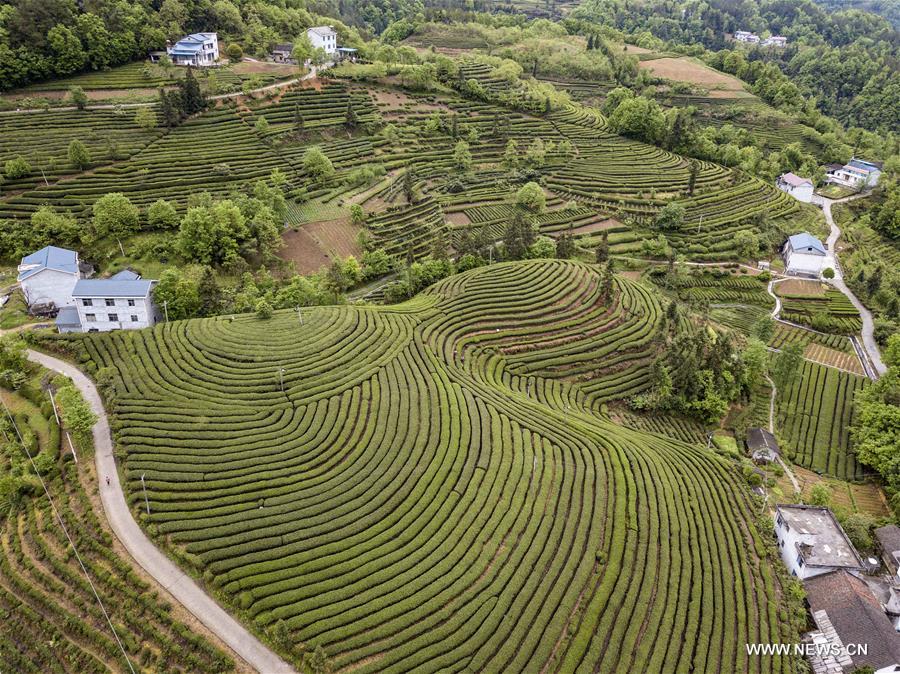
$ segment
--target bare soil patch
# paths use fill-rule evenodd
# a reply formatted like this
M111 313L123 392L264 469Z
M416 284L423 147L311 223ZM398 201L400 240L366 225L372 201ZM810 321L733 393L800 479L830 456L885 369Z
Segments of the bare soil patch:
M809 280L791 279L774 285L778 295L791 295L813 297L821 297L825 295L827 288L826 284L815 281Z
M357 237L359 228L351 224L348 217L334 220L316 222L304 225L302 229L306 231L330 257L337 256L344 258L352 255L359 258L363 252L358 243Z
M445 213L446 220L453 225L462 226L467 226L471 224L470 218L466 215L464 211L457 211L459 212Z
M671 58L667 57L640 62L638 67L652 71L655 76L673 80L682 81L701 85L707 88L734 91L744 91L742 83L734 77L716 71L687 58Z
M571 232L577 235L594 233L595 232L611 229L623 226L621 222L613 218L604 219L592 222L572 228Z
M368 92L374 99L379 108L388 113L395 112L426 111L441 111L449 109L447 106L424 102L408 96L401 92L384 89L369 89Z
M296 231L292 230L287 231L283 234L284 246L280 252L280 257L295 264L296 269L299 274L309 274L317 272L320 268L331 265L331 259L322 249L315 238L307 231L302 228Z
M804 357L819 363L844 370L863 376L865 376L865 372L858 358L855 353L851 354L840 351L819 344L809 343L804 352Z
M616 274L616 275L631 281L637 281L641 279L643 272L641 271L623 271Z
M263 73L278 76L284 76L297 75L301 72L298 66L290 64L285 64L260 61L243 61L232 66L232 71L239 75L258 74Z

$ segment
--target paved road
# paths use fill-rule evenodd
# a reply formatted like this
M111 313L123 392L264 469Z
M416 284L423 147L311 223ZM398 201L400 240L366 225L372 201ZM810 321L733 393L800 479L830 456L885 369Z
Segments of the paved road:
M206 100L215 101L268 91L275 89L287 87L297 83L317 77L317 67L313 66L306 75L288 80L279 82L249 91L241 91L211 96ZM91 110L114 109L124 109L155 106L157 101L148 101L150 102L111 104L87 105L86 109ZM30 114L44 112L43 108L31 108L0 111L0 115L21 114ZM75 106L66 106L62 107L51 107L51 111L67 111L76 110Z
M294 670L270 650L226 612L189 577L183 572L148 539L133 518L125 499L116 468L108 420L99 393L91 380L72 364L36 351L28 350L29 360L70 377L98 416L98 421L93 430L97 474L100 481L100 496L107 519L113 531L135 560L197 618L253 667L264 674L291 674ZM111 484L107 487L103 481L108 476Z
M832 204L846 202L866 195L855 195L837 200L823 199L822 208L827 222L830 228L830 233L827 240L829 251L832 251L837 265L835 278L827 281L846 296L859 312L862 320L862 345L879 376L885 374L887 369L881 358L880 351L874 336L874 320L871 313L847 286L843 280L837 256L837 243L842 232L835 223L831 211Z

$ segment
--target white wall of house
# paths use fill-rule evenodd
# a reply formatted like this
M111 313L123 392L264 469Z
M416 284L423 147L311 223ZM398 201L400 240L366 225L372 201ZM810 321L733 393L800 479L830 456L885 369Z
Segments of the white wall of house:
M826 257L822 256L791 251L785 257L786 270L788 274L810 276L818 278L820 276L826 262Z
M337 47L336 40L336 32L332 30L330 33L324 36L319 34L319 33L311 28L307 30L307 35L314 49L318 48L322 48L327 55L333 55L336 51Z
M24 280L20 284L27 303L31 305L52 302L58 307L69 306L73 304L71 294L78 279L78 275L53 269L45 269Z
M76 298L76 305L83 332L98 331L102 332L121 329L138 329L153 326L156 322L156 313L155 308L150 297L125 298L83 297Z
M809 578L829 572L839 567L812 567L802 562L797 545L801 539L799 533L789 527L783 522L776 519L775 530L779 550L783 561L790 573L801 579Z

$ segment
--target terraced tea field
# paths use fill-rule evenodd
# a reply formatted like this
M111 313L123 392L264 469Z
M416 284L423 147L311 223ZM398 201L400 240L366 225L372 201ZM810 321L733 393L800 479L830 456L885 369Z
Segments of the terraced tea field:
M666 425L641 431L617 425L599 412L599 400L614 400L641 389L639 364L651 355L660 308L646 287L619 278L607 297L594 267L563 260L495 264L449 278L405 304L388 307L346 306L308 309L301 324L295 311L278 312L268 321L251 315L168 323L150 330L89 336L73 341L90 368L107 368L115 387L109 401L132 505L141 507L140 475L145 475L151 514L144 524L186 564L195 564L228 605L261 629L284 623L294 644L323 647L334 667L361 672L460 669L475 671L793 671L788 659L748 657L744 642L791 640L779 615L779 587L758 557L765 532L756 531L746 487L727 461L702 446L657 435ZM672 434L690 441L697 435L683 424Z

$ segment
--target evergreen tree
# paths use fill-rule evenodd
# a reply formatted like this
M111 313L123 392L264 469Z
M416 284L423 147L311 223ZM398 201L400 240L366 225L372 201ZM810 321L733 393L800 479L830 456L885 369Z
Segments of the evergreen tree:
M601 236L601 240L595 251L595 258L597 263L605 263L609 258L609 253L608 232L604 230Z
M688 184L688 192L691 197L694 193L696 181L699 170L699 163L691 159L690 164L690 168Z
M354 129L358 124L358 118L354 108L353 109L352 100L348 100L346 112L345 125L350 129Z
M295 133L299 135L303 132L304 128L305 121L300 111L299 105L295 104L293 118L293 122Z
M594 37L592 33L588 38L587 45L587 50L589 51L594 49Z
M178 125L181 120L181 116L180 111L176 104L177 93L173 92L168 92L161 88L159 92L160 102L160 111L164 124L170 128Z
M208 266L204 266L198 285L198 293L200 301L199 315L204 317L213 316L218 313L221 303L221 291L217 282L212 268Z
M181 93L181 109L184 116L190 116L200 111L206 107L206 100L194 75L192 67L188 67L185 77L179 84L179 88Z
M412 166L408 165L404 173L402 181L402 188L404 196L408 204L413 204L415 196L414 191L414 176Z

